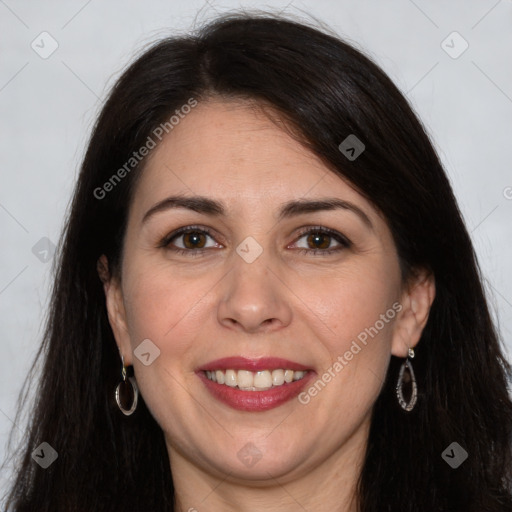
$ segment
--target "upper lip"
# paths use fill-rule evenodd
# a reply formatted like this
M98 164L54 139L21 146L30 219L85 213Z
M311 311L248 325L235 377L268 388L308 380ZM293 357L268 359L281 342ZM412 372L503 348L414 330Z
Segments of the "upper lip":
M296 362L281 358L273 357L264 357L256 359L251 359L239 356L234 357L227 357L214 360L205 364L198 368L198 371L226 370L230 369L237 370L246 370L256 372L256 371L280 369L301 370L310 370L310 368L306 366Z

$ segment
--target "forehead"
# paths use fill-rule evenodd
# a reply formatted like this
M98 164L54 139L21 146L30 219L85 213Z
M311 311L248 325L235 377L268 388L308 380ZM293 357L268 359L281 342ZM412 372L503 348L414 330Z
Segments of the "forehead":
M311 198L325 196L337 196L355 202L369 210L371 206L351 185L333 172L315 155L289 134L278 118L272 120L254 103L235 101L211 101L201 103L181 119L150 154L137 187L133 208L142 210L172 194L202 195L220 198L232 204L233 210L247 208L261 210L262 204L281 203L286 199Z

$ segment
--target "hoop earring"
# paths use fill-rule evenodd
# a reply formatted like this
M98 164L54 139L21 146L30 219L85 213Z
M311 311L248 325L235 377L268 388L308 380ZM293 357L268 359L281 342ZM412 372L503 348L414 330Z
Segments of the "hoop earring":
M399 376L396 388L396 392L399 404L402 408L404 410L408 412L412 411L417 401L417 384L411 361L409 361L415 357L414 349L408 348L408 356L400 367ZM409 400L407 402L404 397L404 385L410 385L411 387Z
M122 375L123 379L117 386L115 392L115 398L118 406L121 411L124 415L129 416L133 414L136 409L138 401L138 393L139 395L138 387L136 381L134 377L129 377L127 380L126 374L127 374L123 356L121 356L122 360ZM127 395L133 396L132 403L131 407L129 409L125 408L121 402L122 397L126 398Z

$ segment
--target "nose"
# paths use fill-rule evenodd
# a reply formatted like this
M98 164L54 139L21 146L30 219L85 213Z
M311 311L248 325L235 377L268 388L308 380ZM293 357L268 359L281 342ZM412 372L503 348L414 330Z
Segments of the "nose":
M234 255L234 262L230 270L222 280L221 289L221 297L218 307L218 319L221 324L231 329L237 329L248 333L263 332L268 333L285 327L290 324L292 313L289 297L290 291L278 274L276 265L271 267L270 262L262 255L255 261L248 263L238 256Z

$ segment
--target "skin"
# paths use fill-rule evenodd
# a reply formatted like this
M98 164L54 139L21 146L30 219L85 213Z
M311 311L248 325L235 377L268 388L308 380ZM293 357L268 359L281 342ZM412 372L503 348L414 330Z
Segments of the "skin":
M133 365L140 393L165 435L176 492L177 511L282 511L357 511L357 501L354 491L364 457L371 411L383 384L391 354L406 358L408 347L415 347L426 323L435 292L434 278L422 270L405 284L401 279L397 252L387 223L367 200L254 106L236 101L211 100L194 108L151 153L130 207L120 275L102 274L110 323L126 366ZM359 333L371 326L397 302L403 309L376 334L307 405L295 399L265 412L236 411L214 399L194 372L198 367L217 358L242 355L249 358L276 356L305 364L321 376L339 357L345 354ZM305 213L278 222L277 213L283 202L298 199L316 199L334 197L351 202L365 213L374 227L369 228L356 213L346 209ZM162 199L175 194L206 196L224 203L227 215L219 217L182 208L162 210L143 222L144 214ZM348 249L327 234L317 242L299 231L316 225L338 231L352 242ZM158 245L164 237L181 227L192 225L211 228L212 235L177 236L166 249ZM144 339L149 339L160 349L160 356L147 367L132 353ZM235 250L248 235L254 238L264 251L253 263L247 263ZM243 464L236 453L250 442L262 456L251 468ZM338 247L342 250L328 254L300 252L301 248L320 251ZM187 254L172 252L172 247L190 247ZM194 257L194 242L205 251ZM103 269L109 268L104 255L100 261Z

